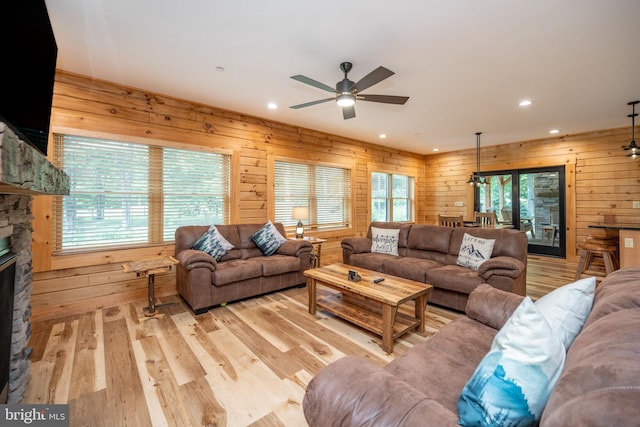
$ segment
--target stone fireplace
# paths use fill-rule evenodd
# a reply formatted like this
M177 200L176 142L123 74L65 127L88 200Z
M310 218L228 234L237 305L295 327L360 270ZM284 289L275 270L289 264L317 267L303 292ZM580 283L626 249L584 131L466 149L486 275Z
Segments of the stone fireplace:
M28 346L31 330L30 318L31 314L30 300L32 283L32 208L33 197L39 195L52 195L69 194L69 177L61 170L52 165L41 153L17 137L13 131L4 123L0 122L0 239L9 238L11 252L16 253L12 325L0 325L11 329L8 384L0 384L0 390L4 389L7 396L7 403L20 403L29 377L31 350Z

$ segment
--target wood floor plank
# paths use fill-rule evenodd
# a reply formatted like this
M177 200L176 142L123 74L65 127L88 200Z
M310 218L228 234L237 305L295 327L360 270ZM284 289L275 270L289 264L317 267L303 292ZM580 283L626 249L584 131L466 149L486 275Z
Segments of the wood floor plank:
M156 393L156 386L162 387L164 382L162 376L162 369L154 369L154 364L161 363L159 354L155 354L147 355L143 346L145 341L155 340L155 336L134 341L131 343L138 371L147 409L153 426L162 426L167 425L167 417L171 420L171 411L167 414L163 412L165 402L161 401L160 397L161 393ZM147 365L152 365L149 369ZM150 344L146 347L152 347Z
M83 315L80 319L77 337L77 342L75 350L75 358L71 381L75 386L70 390L69 399L74 399L83 394L87 394L105 388L106 384L106 376L104 360L104 347L102 329L102 321L101 310L97 310L96 312Z
M71 373L74 359L75 347L79 320L68 322L58 323L52 327L50 337L41 361L31 364L31 378L35 380L32 384L28 384L24 399L32 403L43 404L55 404L68 402L70 385L72 377Z
M395 356L389 356L380 351L378 344L370 342L375 336L328 313L317 312L315 316L310 315L306 306L302 307L296 304L281 309L282 315L292 322L310 333L310 335L334 348L334 352L327 358L313 347L307 348L308 351L329 363L334 360L336 355L344 354L359 355L370 359L379 365L384 364ZM355 335L358 339L351 339L346 336Z
M288 353L283 353L274 345L249 325L236 316L234 313L227 309L221 310L215 310L209 311L214 321L222 325L234 334L241 341L264 363L280 378L285 378L302 368L298 360L289 358Z
M180 386L180 393L188 398L191 403L188 408L195 425L215 427L223 427L227 425L226 411L217 400L209 383L203 378L198 378L193 381Z
M284 353L300 345L309 349L310 351L328 361L331 361L344 356L344 353L336 354L331 348L303 330L293 323L287 320L276 312L269 308L269 304L262 305L253 305L249 310L240 310L236 311L233 307L229 307L231 311L248 324L262 336ZM272 307L279 310L287 309L281 304ZM256 318L261 320L257 322L249 320ZM264 299L268 302L273 301L268 297Z
M34 363L40 361L44 354L46 347L51 335L51 331L55 324L60 323L62 319L59 318L42 321L37 323L38 327L32 329L32 333L29 341L32 351L30 358L31 362Z
M166 313L165 315L148 319L143 322L142 337L148 337L153 336L157 338L162 350L178 384L181 385L187 383L204 376L206 372L197 358L191 350L184 339L170 316ZM188 311L183 310L173 312L188 315Z
M208 374L216 374L219 368L224 369L226 376L233 379L237 378L237 374L226 352L226 349L221 349L209 338L208 333L201 328L199 323L187 312L170 316L171 317L187 343ZM227 308L219 307L223 310ZM209 332L212 334L216 332Z
M110 409L105 415L104 425L119 426L150 426L151 422L138 371L133 350L127 328L126 320L120 319L104 323L105 357L105 364L107 375L107 392L105 405Z
M104 403L107 402L106 388L94 392L82 394L73 399L69 400L69 410L70 426L94 426L96 427L107 426L106 421L111 416L107 414L112 410ZM114 426L123 424L113 424Z
M298 382L286 379L282 385L290 389L290 397L273 406L273 412L277 417L278 421L282 422L282 425L287 426L305 426L306 424L302 408L302 403L305 393L306 387L300 387Z
M195 424L190 418L190 413L187 409L189 403L185 401L179 391L179 387L156 336L144 338L132 343L143 389L151 418L154 426L171 425L191 425Z
M287 427L287 424L283 424L275 413L270 413L265 416L251 424L250 423L250 427Z
M222 367L212 375L207 375L207 379L211 385L218 399L227 412L227 418L229 425L247 425L269 413L273 404L281 399L278 381L273 381L278 378L245 346L228 330L223 329L210 333L211 339L224 350L233 368L234 376L232 377L227 375L228 370ZM267 390L265 386L270 390L267 394L258 390Z

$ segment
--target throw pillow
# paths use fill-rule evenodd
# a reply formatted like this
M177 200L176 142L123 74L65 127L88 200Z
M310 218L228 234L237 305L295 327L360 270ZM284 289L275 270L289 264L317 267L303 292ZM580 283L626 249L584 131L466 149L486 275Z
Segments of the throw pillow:
M595 277L588 277L558 288L537 300L535 304L547 321L556 335L558 336L565 346L565 350L568 350L575 338L580 332L592 308L596 286L596 281Z
M266 257L275 253L278 249L286 240L280 233L272 222L268 221L267 223L251 236L251 239Z
M371 252L383 253L398 256L399 229L387 229L375 227L371 227L372 241Z
M526 297L495 337L490 350L480 363L471 378L464 387L457 404L460 426L532 426L537 425L550 394L560 375L565 361L565 351L563 345L530 298Z
M235 247L220 234L215 225L211 225L207 231L196 241L192 247L192 249L200 250L205 252L212 256L218 262L229 250Z
M492 253L495 242L495 239L486 239L473 236L465 233L462 241L457 260L457 264L464 267L472 268L473 270L477 270L482 263L490 258Z

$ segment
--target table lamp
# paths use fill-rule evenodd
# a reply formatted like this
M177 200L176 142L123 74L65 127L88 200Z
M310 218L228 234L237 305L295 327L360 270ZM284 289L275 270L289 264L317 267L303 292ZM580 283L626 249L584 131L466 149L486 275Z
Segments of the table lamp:
M304 227L302 221L304 219L309 219L309 211L308 207L304 206L297 206L293 208L292 215L292 219L297 219L298 221L296 228L296 238L303 239Z

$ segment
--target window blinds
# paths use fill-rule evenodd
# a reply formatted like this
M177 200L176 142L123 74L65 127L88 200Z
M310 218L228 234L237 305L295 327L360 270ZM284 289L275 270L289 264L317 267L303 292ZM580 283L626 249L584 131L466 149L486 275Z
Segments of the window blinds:
M351 221L351 170L346 168L325 166L276 160L274 180L275 184L275 220L282 223L286 226L295 226L298 219L292 217L293 206L305 206L309 208L309 218L302 221L305 225L314 229L350 227Z
M69 196L57 196L54 205L54 247L56 251L89 249L113 246L126 246L173 241L176 226L227 222L229 217L230 173L230 155L178 149L124 142L56 134L55 139L56 148L55 161L71 178L71 187Z

